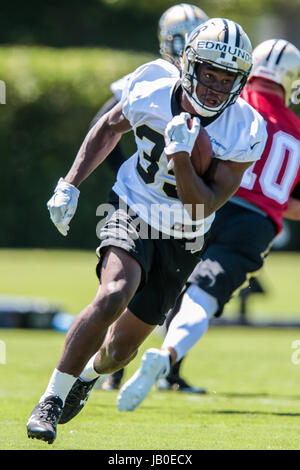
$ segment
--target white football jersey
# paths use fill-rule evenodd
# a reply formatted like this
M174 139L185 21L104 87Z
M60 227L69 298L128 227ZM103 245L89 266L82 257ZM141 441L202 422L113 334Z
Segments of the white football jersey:
M137 148L136 153L123 163L119 170L113 189L126 204L145 221L155 229L168 235L190 239L202 235L208 231L214 218L214 214L204 219L199 208L199 213L201 220L193 221L177 196L175 175L173 171L167 169L168 160L164 150L165 145L164 132L169 121L173 118L174 106L173 94L179 79L179 70L173 65L161 58L137 68L126 82L122 95L123 114L129 121L134 131ZM214 121L205 128L209 135L216 158L244 162L258 160L263 150L267 136L263 119L255 110L242 99L238 99L236 103L229 107Z

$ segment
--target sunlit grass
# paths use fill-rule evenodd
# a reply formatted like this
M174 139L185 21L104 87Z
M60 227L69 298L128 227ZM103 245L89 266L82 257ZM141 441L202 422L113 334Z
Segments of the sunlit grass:
M300 329L269 329L212 327L184 360L182 372L185 378L208 391L207 395L192 395L173 392L158 392L153 388L148 397L134 413L118 412L116 408L117 392L93 391L86 407L80 415L69 423L58 428L58 436L53 446L34 440L29 440L26 435L26 422L32 409L43 392L61 353L65 335L49 330L24 330L0 329L0 339L6 348L6 364L0 364L0 392L1 404L0 427L0 449L154 449L300 449L300 384L299 365L292 363L293 342L300 339ZM60 305L62 310L77 314L93 297L98 285L95 273L96 256L94 252L49 250L0 250L0 269L1 295L41 297ZM250 315L276 316L282 320L291 316L298 320L299 306L299 254L272 253L266 263L263 280L268 295L252 297ZM138 367L143 351L149 347L159 347L163 338L156 332L142 346L137 357L124 372L126 381ZM233 302L227 309L234 312L238 304Z

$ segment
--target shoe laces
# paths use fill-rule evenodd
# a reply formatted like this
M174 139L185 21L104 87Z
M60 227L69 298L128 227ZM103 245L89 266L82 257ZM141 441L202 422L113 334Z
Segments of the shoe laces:
M51 401L45 401L40 404L40 408L39 415L41 419L54 425L60 413L61 409L59 405Z

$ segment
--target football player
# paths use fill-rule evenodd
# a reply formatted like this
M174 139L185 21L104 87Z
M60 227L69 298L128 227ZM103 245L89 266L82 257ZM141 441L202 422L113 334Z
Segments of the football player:
M168 352L172 366L177 363L205 333L212 317L221 315L224 306L249 277L260 270L276 235L282 230L282 217L300 220L300 201L290 195L300 181L300 120L289 108L292 96L299 96L300 88L300 51L288 41L279 39L263 41L253 52L253 66L248 83L242 94L243 99L261 113L267 125L268 139L261 159L251 165L244 174L240 187L234 196L218 210L212 226L207 248L203 254L201 263L197 265L189 279L184 294L177 303L174 313L179 310L170 325L161 350L152 348L146 351L142 359L141 367L121 389L118 398L118 410L133 410L142 402L157 379L163 379L168 372L165 366L165 357Z
M163 58L179 66L186 38L197 26L209 19L204 11L198 7L191 4L181 3L167 9L160 18L158 24L158 36L160 53ZM94 118L91 124L92 127L99 119L104 114L108 111L120 101L124 86L130 75L127 75L111 84L111 90L114 96L107 101ZM107 161L112 171L116 174L120 166L126 160L119 142L108 157ZM118 389L122 380L124 373L124 368L108 376L102 385L103 389L109 391ZM203 388L192 387L181 378L176 376L168 378L181 390L197 393L206 393Z
M101 282L94 299L75 319L67 334L62 355L39 402L32 412L27 424L28 436L52 443L56 437L57 423L64 424L78 414L85 404L92 387L101 375L114 372L128 364L135 356L140 345L158 324L163 324L166 314L173 305L200 258L202 249L215 213L237 190L245 170L261 157L267 138L265 123L259 113L239 97L250 73L252 64L250 40L240 25L228 19L214 18L197 27L190 35L183 52L183 71L180 79L175 65L161 59L145 64L132 73L123 91L121 102L99 120L86 136L70 169L64 178L60 178L48 206L51 219L61 233L67 235L70 222L75 213L79 195L79 186L104 160L125 132L134 130L137 152L122 164L110 196L109 214L99 235L101 241L97 253L99 257L97 272ZM204 126L211 140L214 156L204 179L196 174L190 156L200 129L200 125ZM169 351L165 350L164 368L168 371L170 366ZM175 167L168 171L168 162L172 159Z

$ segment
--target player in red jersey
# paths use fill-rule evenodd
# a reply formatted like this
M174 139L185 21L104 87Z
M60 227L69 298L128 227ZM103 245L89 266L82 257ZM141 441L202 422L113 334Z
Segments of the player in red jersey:
M268 138L262 157L245 171L240 188L235 195L218 211L212 227L209 243L200 263L196 267L188 281L187 288L173 309L174 316L162 346L161 350L152 348L146 351L142 359L141 367L121 388L118 398L118 410L133 410L144 400L156 380L162 389L161 382L168 382L168 374L163 370L162 366L166 351L170 353L171 372L188 351L205 333L212 317L221 315L224 306L238 289L261 268L276 235L281 231L283 216L300 221L300 201L291 197L291 193L300 180L300 120L288 107L292 97L299 98L299 88L295 88L300 82L300 51L286 40L269 40L260 44L253 52L253 68L247 85L241 96L262 115L267 124Z
M285 104L280 94L275 94L273 83L264 78L256 77L250 81L242 96L245 100L260 112L267 124L268 138L262 158L246 171L236 196L255 204L263 210L276 224L278 233L282 228L282 218L289 216L299 218L299 201L289 196L294 188L300 181L299 148L300 126L300 120Z

